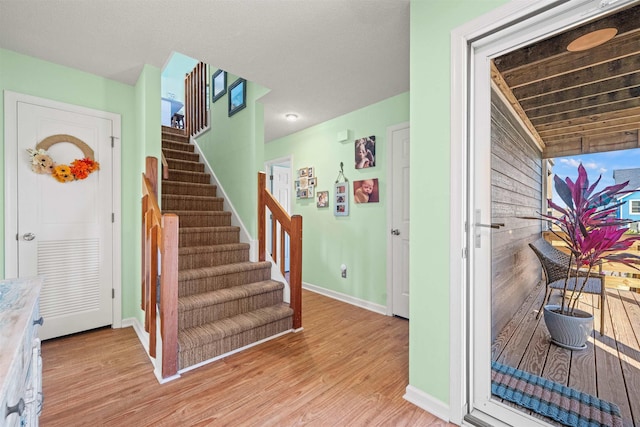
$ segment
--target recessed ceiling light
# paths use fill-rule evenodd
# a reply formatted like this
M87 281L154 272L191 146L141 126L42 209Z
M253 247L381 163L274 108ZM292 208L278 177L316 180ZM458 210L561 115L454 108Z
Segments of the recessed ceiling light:
M298 115L293 113L289 113L285 115L286 120L292 122L293 122L297 121L298 117Z
M598 30L586 34L574 40L567 46L567 50L573 52L585 51L603 44L615 37L618 31L616 28L606 28Z

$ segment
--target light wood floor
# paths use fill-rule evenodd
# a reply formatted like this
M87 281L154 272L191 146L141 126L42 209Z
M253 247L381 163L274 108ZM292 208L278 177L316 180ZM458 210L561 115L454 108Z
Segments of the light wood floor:
M132 328L100 330L44 342L42 348L45 405L40 421L43 426L296 426L452 426L402 399L408 380L408 321L380 315L304 290L303 299L303 332L287 335L184 374L180 379L161 385L156 382L150 363Z
M598 331L593 331L585 350L571 351L551 344L543 318L537 319L535 317L544 296L544 287L540 286L527 300L513 319L498 336L492 348L493 359L500 362L585 392L618 405L624 418L625 427L640 427L640 400L637 395L640 390L640 294L634 292L611 289L607 289L607 303L608 307L605 311L605 334L601 337ZM598 306L598 298L590 295L583 295L579 308L594 313L594 324L599 330L601 310ZM558 291L554 291L552 303L559 303L560 299Z

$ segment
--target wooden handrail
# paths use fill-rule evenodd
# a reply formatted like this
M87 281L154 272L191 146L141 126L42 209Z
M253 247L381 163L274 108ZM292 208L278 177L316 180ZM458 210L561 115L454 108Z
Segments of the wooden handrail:
M266 186L266 173L258 171L258 255L259 261L265 261L266 257L266 209L270 210L272 217L272 259L277 265L279 259L280 270L284 273L284 255L285 233L289 234L290 242L290 307L294 310L293 321L293 328L298 329L302 327L302 217L298 215L290 216L271 194ZM275 241L278 237L275 231L277 228L276 224L280 224L280 257L278 258Z
M157 158L147 157L146 162L146 170L142 177L142 219L143 223L142 262L142 297L141 306L145 313L145 329L149 334L149 355L156 359L157 321L157 315L160 315L160 332L162 340L162 377L167 378L177 374L178 366L178 344L177 340L178 318L177 314L178 294L178 216L171 214L162 215L157 200ZM160 279L162 286L158 282L158 264L160 260ZM157 301L158 292L160 292L160 302L158 310Z

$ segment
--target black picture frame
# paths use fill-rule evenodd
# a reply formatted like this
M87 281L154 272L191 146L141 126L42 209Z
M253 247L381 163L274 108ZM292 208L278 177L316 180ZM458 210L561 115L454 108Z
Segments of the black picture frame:
M229 86L228 91L228 116L230 117L246 107L246 80L242 78L239 78Z
M211 89L212 97L212 103L216 102L219 99L226 94L227 90L227 73L223 70L219 69L213 74L212 79Z

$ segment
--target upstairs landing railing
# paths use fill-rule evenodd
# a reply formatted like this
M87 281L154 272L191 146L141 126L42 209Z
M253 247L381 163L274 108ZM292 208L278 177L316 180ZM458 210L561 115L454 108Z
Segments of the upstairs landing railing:
M280 267L281 274L285 275L285 232L290 237L290 273L289 277L290 295L290 307L294 310L293 321L293 329L300 329L302 325L302 217L298 215L290 216L266 188L266 176L265 172L258 172L258 255L259 261L266 261L266 212L268 208L272 216L271 227L272 243L271 252L273 261ZM276 232L280 224L280 233ZM278 246L281 250L278 255Z
M160 332L162 341L161 354L162 365L161 370L162 379L176 375L178 370L178 343L177 339L178 321L178 217L173 214L162 215L157 200L157 184L158 158L146 157L146 169L142 176L142 270L141 307L145 314L145 330L149 335L148 351L151 357L156 359L157 333L156 325L158 314L160 319ZM158 270L159 258L162 262Z
M204 62L200 62L185 78L185 119L186 135L193 136L197 134L208 126L207 95L207 67Z

